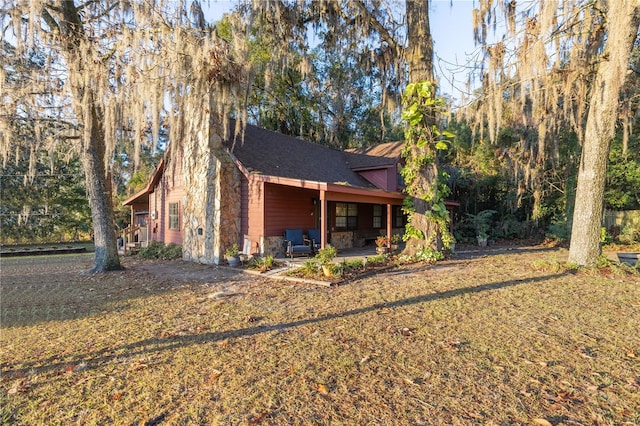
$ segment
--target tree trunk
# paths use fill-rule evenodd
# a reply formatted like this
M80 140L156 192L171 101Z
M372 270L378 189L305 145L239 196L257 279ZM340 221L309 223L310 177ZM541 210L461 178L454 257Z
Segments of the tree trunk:
M430 210L432 203L424 199L425 193L430 197L436 196L438 175L437 158L433 144L428 143L421 147L414 143L410 147L410 158L417 158L431 157L435 161L423 163L413 186L414 190L409 189L407 196L411 197L414 210L410 218L410 223L413 228L422 232L424 239L413 237L407 241L405 252L410 255L414 254L425 248L441 249L438 225L425 214ZM409 71L409 82L414 83L426 80L433 82L433 41L430 33L429 16L429 0L406 0L406 8L408 37L407 60ZM434 123L428 123L429 126Z
M103 123L104 116L90 85L91 79L83 77L89 72L83 61L91 60L89 52L84 52L85 58L81 57L82 51L81 46L91 46L86 37L78 11L73 1L61 1L58 10L61 16L56 25L61 37L61 50L68 65L68 77L78 123L83 127L81 157L85 174L86 189L92 213L95 249L94 265L90 272L100 272L121 269L117 248L117 239L115 231L115 218L112 202L111 180L108 175L106 157L106 144Z
M607 19L609 23L607 43L605 53L598 69L591 95L580 166L579 170L569 256L568 261L582 266L595 264L601 252L600 241L600 233L603 211L603 202L608 155L611 141L614 136L620 90L625 80L634 39L637 35L640 21L640 7L635 0L620 0L608 3Z
M94 265L90 272L102 272L121 269L117 248L117 239L115 231L115 217L112 202L112 185L105 166L105 148L104 135L95 106L92 101L85 109L85 127L91 127L85 133L85 137L82 142L81 158L85 175L86 190L91 209L94 233L94 242L95 248ZM86 120L91 120L90 126Z
M407 27L408 35L407 60L409 71L409 78L410 82L418 82L424 80L433 81L433 41L430 33L429 12L429 0L406 0Z

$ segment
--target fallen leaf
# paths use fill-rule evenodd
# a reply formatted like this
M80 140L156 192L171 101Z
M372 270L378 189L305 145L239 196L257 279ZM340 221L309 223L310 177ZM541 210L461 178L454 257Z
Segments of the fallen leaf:
M317 384L317 391L321 393L322 394L326 395L329 393L327 388L326 385L322 384Z
M9 394L16 394L18 393L27 391L29 389L30 385L25 379L21 379L16 381L12 387L6 392Z
M553 426L552 423L551 423L545 419L541 418L535 418L537 419L533 419L533 422L538 425L543 426Z
M532 393L527 391L528 390L521 390L520 393L525 396L528 397L534 396L533 395Z
M133 371L139 371L145 369L147 366L148 365L144 363L139 360L136 360L133 364L132 362L131 369Z
M268 413L267 412L263 412L258 415L254 416L248 420L248 423L251 425L256 424L260 422L266 417Z
M123 394L122 392L118 392L114 394L112 398L115 401L119 400L122 396Z
M404 381L409 384L413 385L418 386L421 384L417 383L415 379L405 378L404 377Z
M210 383L214 382L215 381L221 377L222 373L222 371L215 369L214 369L211 374L210 374L208 379Z

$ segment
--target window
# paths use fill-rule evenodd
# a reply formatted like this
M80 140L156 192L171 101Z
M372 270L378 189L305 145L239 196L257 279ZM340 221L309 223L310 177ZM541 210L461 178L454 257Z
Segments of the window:
M373 228L381 228L382 226L382 206L380 205L374 205L373 208Z
M401 207L395 207L394 212L394 227L399 228L404 226L404 217L403 212Z
M336 203L336 228L341 229L357 229L357 217L358 213L357 208L357 204L353 203Z
M175 229L175 230L179 229L179 203L169 203L169 229Z

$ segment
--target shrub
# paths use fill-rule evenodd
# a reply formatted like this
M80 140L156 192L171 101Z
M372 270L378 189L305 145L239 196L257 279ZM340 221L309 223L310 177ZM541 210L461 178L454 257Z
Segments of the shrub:
M483 210L474 215L467 213L466 216L466 220L472 225L476 232L476 235L484 238L488 238L491 225L492 221L492 216L498 211L492 210Z
M388 257L384 254L375 254L377 255L367 257L367 265L373 265L371 266L377 265L386 264L388 260Z
M238 244L233 244L231 247L227 248L225 252L225 256L230 257L234 257L239 255L239 248Z
M444 258L444 255L440 251L433 249L429 247L425 247L417 253L415 256L418 261L431 262L435 262Z
M346 260L340 265L344 272L348 273L348 272L360 270L363 268L363 260L359 259L356 259L352 260Z
M322 264L325 265L331 263L336 256L337 256L337 252L334 246L328 245L327 246L318 250L318 254L314 257Z
M632 244L640 242L640 225L635 225L630 223L625 225L619 235L618 238L621 243L628 244Z
M557 221L550 224L547 229L546 236L554 240L563 241L568 241L570 238L570 232L571 232L569 228L566 220L561 221Z
M168 260L180 258L182 257L182 251L181 246L171 243L166 245L162 242L156 241L151 241L147 246L140 249L139 254L142 258L147 258Z
M248 268L253 269L259 270L261 272L265 272L270 270L274 267L279 265L271 255L264 257L255 257L251 259L248 265Z
M300 267L292 270L288 272L288 275L307 278L317 278L320 272L320 268L317 260L313 259L309 259Z

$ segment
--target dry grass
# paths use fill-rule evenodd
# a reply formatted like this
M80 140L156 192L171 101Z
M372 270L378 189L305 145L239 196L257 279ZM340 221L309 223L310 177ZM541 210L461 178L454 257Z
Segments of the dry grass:
M0 405L5 421L16 424L259 424L282 425L333 424L545 424L635 424L640 423L640 278L636 275L600 275L532 268L533 261L562 259L566 254L559 249L499 251L489 256L453 259L436 265L401 268L331 288L280 282L212 267L176 262L126 261L128 270L94 277L78 274L90 264L90 256L72 256L2 260Z

